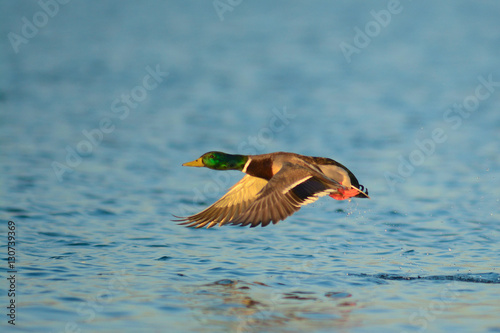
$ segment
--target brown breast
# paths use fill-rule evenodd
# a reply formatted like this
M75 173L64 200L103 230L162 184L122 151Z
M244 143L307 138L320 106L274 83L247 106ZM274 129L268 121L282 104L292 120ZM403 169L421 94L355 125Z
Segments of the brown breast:
M258 158L256 159L252 157L250 162L246 170L246 174L256 177L262 178L268 180L270 180L273 176L273 162L271 158Z

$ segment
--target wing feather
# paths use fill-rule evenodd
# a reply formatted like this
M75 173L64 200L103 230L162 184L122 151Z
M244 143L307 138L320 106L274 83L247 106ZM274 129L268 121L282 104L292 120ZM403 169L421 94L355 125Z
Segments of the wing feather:
M222 225L231 220L238 217L242 213L254 202L257 197L257 194L267 185L268 181L264 179L255 177L246 174L242 179L233 186L229 190L226 194L213 204L204 210L196 214L186 217L181 217L174 221L181 222L180 225L185 225L189 227L194 227L198 228L206 226L209 228L217 224Z
M288 163L284 165L280 171L275 175L271 179L265 187L258 193L257 197L242 214L229 221L229 223L244 226L251 224L251 228L259 225L266 226L273 222L274 224L298 211L303 206L315 201L320 197L336 191L343 186L336 181L326 177L320 173L312 169L306 167Z

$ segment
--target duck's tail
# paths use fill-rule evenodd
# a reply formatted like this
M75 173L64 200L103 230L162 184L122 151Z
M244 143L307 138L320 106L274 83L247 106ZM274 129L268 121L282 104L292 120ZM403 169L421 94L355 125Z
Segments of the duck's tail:
M363 186L364 185L359 185L359 188L353 186L352 185L350 189L346 189L342 187L338 189L338 191L329 195L331 197L336 200L344 200L349 199L352 197L366 198L370 198L368 194L368 189Z

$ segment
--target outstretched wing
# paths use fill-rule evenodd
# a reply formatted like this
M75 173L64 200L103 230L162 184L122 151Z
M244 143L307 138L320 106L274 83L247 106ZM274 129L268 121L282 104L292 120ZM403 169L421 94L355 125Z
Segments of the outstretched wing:
M242 214L233 218L229 223L243 226L250 225L254 227L259 225L266 226L271 222L275 223L286 218L296 212L303 206L315 201L320 197L337 191L339 188L346 189L336 181L326 177L316 171L306 167L293 164L285 164L279 172L273 176L266 186L258 193L257 197Z
M245 175L242 179L233 186L226 194L213 204L204 210L191 216L181 218L175 221L184 222L179 224L198 228L206 226L209 228L219 223L220 227L228 221L235 218L244 212L257 197L257 194L267 185L268 181L264 179L247 175Z

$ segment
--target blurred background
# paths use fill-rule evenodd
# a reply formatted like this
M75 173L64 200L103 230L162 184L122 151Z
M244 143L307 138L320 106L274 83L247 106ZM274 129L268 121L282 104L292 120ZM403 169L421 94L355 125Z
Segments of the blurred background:
M7 220L16 222L18 237L18 324L23 331L112 331L137 329L210 332L229 331L439 331L457 329L498 332L499 284L500 118L500 46L499 3L495 1L371 1L250 1L244 0L115 2L43 0L0 2L0 167L2 244L6 244ZM341 202L323 198L278 225L256 229L228 227L211 230L190 230L171 222L172 215L187 215L210 205L241 177L241 173L182 168L181 164L211 150L248 154L288 151L306 155L330 157L346 165L369 190L372 199ZM10 328L4 317L1 326Z

